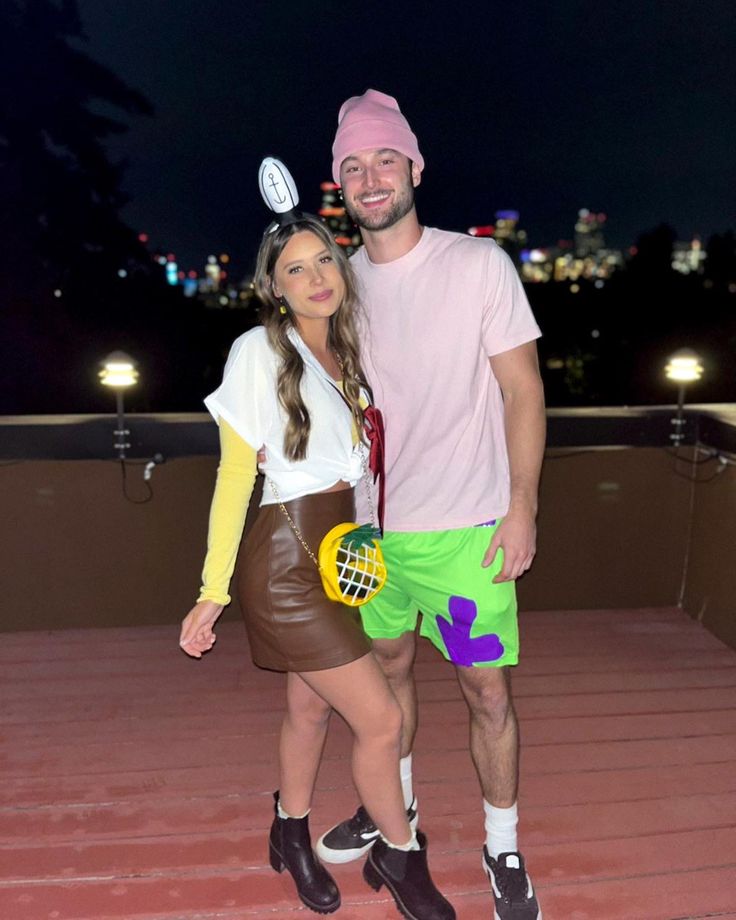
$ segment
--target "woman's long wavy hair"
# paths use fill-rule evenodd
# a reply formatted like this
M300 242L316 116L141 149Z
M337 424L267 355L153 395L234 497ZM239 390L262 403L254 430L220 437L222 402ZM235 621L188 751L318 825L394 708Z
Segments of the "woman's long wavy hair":
M345 295L338 309L329 319L328 344L343 366L343 393L359 433L363 431L363 413L359 403L361 386L368 388L360 363L355 315L359 308L355 280L344 251L334 240L328 228L318 218L303 214L298 220L265 234L258 253L255 276L255 289L261 304L261 319L272 347L281 359L277 379L278 398L288 417L284 438L284 454L292 461L303 460L306 455L311 426L310 414L302 398L300 386L304 370L304 361L289 337L289 330L297 327L295 317L287 302L285 315L280 310L282 303L275 296L273 290L273 275L276 264L290 238L299 232L310 231L319 238L339 269L345 284Z

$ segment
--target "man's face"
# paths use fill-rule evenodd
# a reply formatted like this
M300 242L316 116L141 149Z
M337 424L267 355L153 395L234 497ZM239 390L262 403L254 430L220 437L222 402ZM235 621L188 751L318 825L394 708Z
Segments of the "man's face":
M414 203L414 189L420 182L420 169L404 155L392 149L376 149L360 151L346 158L340 166L340 177L345 206L350 217L360 228L371 231L380 231L393 226L412 210Z

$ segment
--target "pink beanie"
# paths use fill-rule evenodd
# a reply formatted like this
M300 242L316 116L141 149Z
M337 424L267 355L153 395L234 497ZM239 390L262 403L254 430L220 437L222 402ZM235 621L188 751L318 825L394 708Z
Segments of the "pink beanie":
M338 117L338 127L332 149L333 157L332 171L335 183L339 184L340 166L347 157L363 149L390 148L402 153L418 165L421 171L424 167L424 160L419 150L417 139L399 108L397 101L393 97L369 88L362 96L351 97L341 107Z

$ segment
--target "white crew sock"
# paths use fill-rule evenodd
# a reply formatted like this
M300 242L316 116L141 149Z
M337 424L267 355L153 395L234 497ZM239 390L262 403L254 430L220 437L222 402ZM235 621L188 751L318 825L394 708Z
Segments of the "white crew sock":
M412 836L406 844L400 845L394 844L382 835L382 838L389 848L400 850L406 852L413 851L417 851L421 849L417 839L416 832L412 830Z
M518 812L516 803L509 808L497 808L484 800L486 846L491 857L495 859L503 852L514 852L518 850L517 837Z
M414 799L413 792L412 769L412 753L400 759L400 775L405 809L409 809Z
M286 812L282 807L280 801L277 804L277 813L279 818L283 819L287 819L291 818L296 819L301 819L305 817L310 813L311 809L308 809L304 814L300 815L291 815Z

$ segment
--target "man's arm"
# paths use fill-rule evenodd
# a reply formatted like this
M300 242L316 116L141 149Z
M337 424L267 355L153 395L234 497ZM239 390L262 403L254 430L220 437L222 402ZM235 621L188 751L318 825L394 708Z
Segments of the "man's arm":
M486 566L491 564L499 548L503 548L504 560L501 572L494 578L494 582L514 580L530 568L536 551L536 520L539 479L544 451L546 422L542 381L540 376L535 342L529 342L490 358L491 366L502 392L504 403L504 420L510 471L510 503L508 512L494 535L482 564Z

